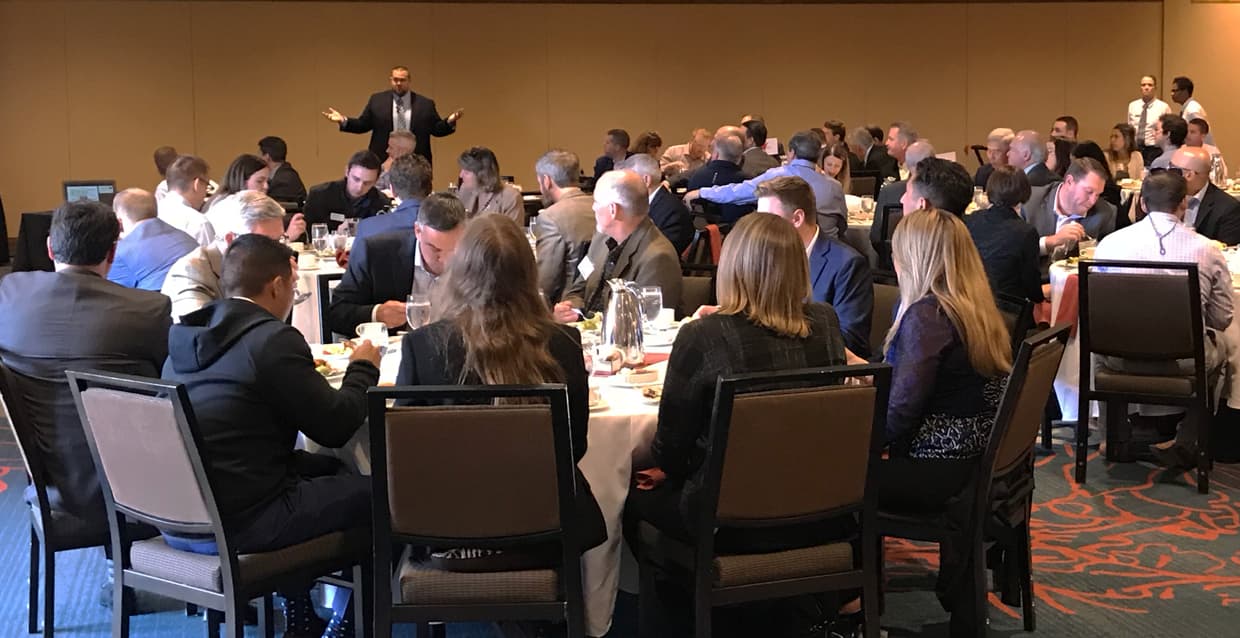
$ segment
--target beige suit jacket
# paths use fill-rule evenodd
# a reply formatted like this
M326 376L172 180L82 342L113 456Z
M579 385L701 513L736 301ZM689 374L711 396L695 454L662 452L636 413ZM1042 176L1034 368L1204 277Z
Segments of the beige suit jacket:
M549 302L554 303L560 300L568 286L576 277L578 265L585 254L596 231L596 223L592 208L593 197L577 189L573 189L564 193L558 201L534 218L537 257L540 287Z
M204 248L200 247L176 261L170 269L160 291L170 298L173 321L179 323L181 317L201 308L210 302L223 297L220 282L223 256L219 243L215 242Z

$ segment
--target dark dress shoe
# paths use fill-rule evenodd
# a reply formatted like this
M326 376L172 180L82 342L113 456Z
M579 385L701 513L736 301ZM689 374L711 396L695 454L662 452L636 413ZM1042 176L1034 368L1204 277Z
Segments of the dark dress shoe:
M1171 471L1188 469L1194 466L1194 453L1185 446L1176 443L1168 447L1160 447L1156 445L1151 445L1150 450L1156 461Z

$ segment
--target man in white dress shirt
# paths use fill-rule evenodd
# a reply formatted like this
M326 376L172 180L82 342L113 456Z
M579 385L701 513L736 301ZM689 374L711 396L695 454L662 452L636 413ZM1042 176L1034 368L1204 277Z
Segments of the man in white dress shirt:
M1127 123L1134 128L1138 150L1141 151L1146 167L1162 153L1155 142L1154 125L1162 115L1169 113L1171 109L1168 104L1157 97L1157 81L1155 76L1151 75L1141 76L1140 83L1140 98L1134 100L1129 103L1127 111Z
M1185 76L1178 76L1173 79L1172 94L1172 100L1181 106L1180 116L1187 121L1199 118L1209 121L1205 108L1193 97L1194 89L1194 84L1191 79Z
M1107 236L1097 246L1094 257L1099 260L1130 260L1156 262L1189 262L1198 264L1203 323L1206 330L1205 349L1206 368L1211 386L1226 359L1227 349L1222 333L1231 323L1234 311L1231 279L1226 260L1216 245L1184 224L1187 207L1188 186L1184 177L1174 170L1148 175L1143 182L1141 198L1148 215L1142 220ZM1182 422L1174 440L1150 446L1158 461L1169 467L1178 468L1195 466L1197 435L1192 418ZM1107 357L1101 362L1109 368L1137 374L1191 374L1193 363L1190 359L1173 362L1143 362ZM1176 409L1159 406L1140 406L1140 414L1148 416L1173 414Z
M167 170L168 193L158 202L158 218L193 237L202 247L208 246L215 238L215 232L205 215L200 210L208 194L209 180L209 166L201 157L186 155L177 158Z

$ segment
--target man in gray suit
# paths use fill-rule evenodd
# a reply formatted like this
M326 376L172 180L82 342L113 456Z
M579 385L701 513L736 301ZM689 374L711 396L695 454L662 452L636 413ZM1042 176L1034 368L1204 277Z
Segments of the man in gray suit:
M595 186L593 208L597 233L592 241L587 255L578 268L578 275L554 310L555 319L563 323L575 321L606 308L609 291L607 281L616 278L633 281L642 286L658 286L662 288L663 308L678 308L680 304L682 277L680 261L672 245L649 217L648 192L641 178L631 171L615 170L604 174Z
M916 171L917 164L927 158L935 156L935 151L929 140L919 139L907 147L905 151L905 160L909 173L909 179L895 181L884 184L880 190L876 199L875 214L880 215L889 209L893 211L891 218L888 222L887 234L889 238L894 229L895 224L902 216L902 200L909 183ZM875 223L871 225L870 240L877 250L883 244L885 239L882 235L881 224Z
M535 169L542 200L546 208L533 219L540 288L549 302L558 302L570 283L575 279L577 267L589 246L595 231L595 222L592 197L579 188L580 163L577 154L562 150L550 150L537 161Z
M745 132L744 142L745 150L742 156L741 165L742 172L747 179L755 177L770 169L780 165L779 161L763 150L769 133L763 121L754 119L744 123L743 128Z
M1034 188L1022 211L1022 217L1039 232L1039 248L1044 271L1057 247L1072 250L1077 242L1087 238L1100 240L1115 229L1116 209L1112 204L1099 198L1106 182L1106 168L1092 158L1077 158L1072 160L1062 182Z
M121 229L115 213L105 204L84 200L65 203L54 213L47 246L56 272L17 272L0 279L0 359L14 374L32 426L38 454L44 459L48 470L50 506L100 534L108 528L98 479L64 371L90 370L158 377L168 351L167 338L171 318L169 298L157 292L125 287L107 280ZM33 487L26 490L27 503L38 505Z

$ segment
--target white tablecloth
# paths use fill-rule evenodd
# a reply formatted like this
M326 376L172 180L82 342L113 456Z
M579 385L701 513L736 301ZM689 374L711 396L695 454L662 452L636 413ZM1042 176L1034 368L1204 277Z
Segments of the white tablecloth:
M587 635L604 636L610 628L616 595L620 585L620 570L623 540L622 517L634 465L647 459L657 426L658 406L642 398L638 389L620 387L606 378L593 377L590 384L598 387L607 405L607 409L591 412L588 427L587 452L579 465L601 509L607 529L607 541L582 555L582 563ZM312 452L333 454L362 474L370 474L369 432L365 424L344 447L334 450L319 447L309 440L303 440L304 448ZM395 383L400 363L399 341L395 341L381 361L380 384ZM648 352L670 352L670 347L647 347Z
M294 307L292 315L292 323L295 328L300 331L309 343L320 343L322 321L318 279L324 275L337 275L343 273L344 269L339 267L333 260L321 260L317 269L299 269L298 290L303 293L309 293L309 298Z

